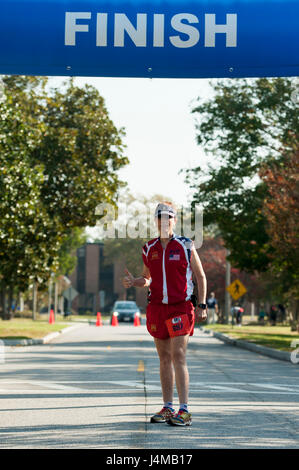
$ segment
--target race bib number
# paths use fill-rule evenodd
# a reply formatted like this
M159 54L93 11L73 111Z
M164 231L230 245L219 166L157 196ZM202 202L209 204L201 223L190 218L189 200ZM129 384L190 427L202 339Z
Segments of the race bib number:
M184 335L189 334L190 326L189 320L187 314L182 314L170 319L166 320L166 326L167 326L170 337L172 337Z

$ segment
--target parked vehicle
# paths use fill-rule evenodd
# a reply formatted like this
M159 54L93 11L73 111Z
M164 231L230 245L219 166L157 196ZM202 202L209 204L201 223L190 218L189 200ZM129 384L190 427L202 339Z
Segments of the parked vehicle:
M135 315L136 313L140 314L140 310L135 301L116 301L114 304L111 314L111 319L112 321L112 316L113 314L117 314L118 321L121 322L134 322Z

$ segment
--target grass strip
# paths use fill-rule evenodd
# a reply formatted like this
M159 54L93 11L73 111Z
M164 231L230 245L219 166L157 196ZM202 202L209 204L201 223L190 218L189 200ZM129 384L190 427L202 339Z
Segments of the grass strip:
M298 333L290 331L290 326L275 326L245 325L241 327L229 325L205 325L204 328L222 333L232 337L278 350L290 352L294 350L291 346L291 342L295 339L299 339Z
M32 339L41 338L45 336L50 333L58 331L70 325L70 323L56 321L54 324L49 324L47 320L38 320L34 321L30 319L17 318L19 319L6 320L6 321L0 320L0 339Z

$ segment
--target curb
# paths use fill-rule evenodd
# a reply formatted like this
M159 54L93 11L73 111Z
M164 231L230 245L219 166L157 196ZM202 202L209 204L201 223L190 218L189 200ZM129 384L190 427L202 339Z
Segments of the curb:
M15 340L11 339L7 339L1 340L1 343L5 346L24 346L37 345L46 344L50 342L57 337L74 329L78 328L82 326L82 324L78 324L76 325L72 325L56 332L50 333L44 337L43 338L29 339L17 339Z
M271 348L263 346L257 344L231 337L225 334L213 331L214 330L208 330L200 328L202 332L207 334L211 334L218 339L233 346L234 346L267 356L272 358L290 362L295 365L297 364L291 360L291 353L286 351L281 351Z

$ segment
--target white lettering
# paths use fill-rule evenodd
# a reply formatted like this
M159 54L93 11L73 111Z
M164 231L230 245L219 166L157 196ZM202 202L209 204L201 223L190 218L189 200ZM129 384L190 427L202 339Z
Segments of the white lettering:
M107 45L107 32L108 14L106 13L98 13L97 16L97 30L96 45L100 47L106 47Z
M114 13L114 21L109 19L109 25L114 26L114 47L124 47L125 43L125 33L127 34L136 47L147 47L147 13L136 13L136 28L131 22L125 13ZM189 13L180 13L175 15L171 19L171 25L174 30L182 34L169 36L169 40L172 45L177 48L187 48L194 47L199 41L200 37L200 33L197 26L192 26L192 24L198 24L199 20L197 16ZM216 39L216 34L226 34L226 47L237 47L237 14L226 14L226 24L216 24L216 14L205 14L205 47L215 47ZM65 46L76 46L76 32L89 32L89 24L77 24L77 20L91 20L91 12L65 12ZM152 41L153 47L165 47L165 14L153 14L153 28L150 32L152 35ZM96 47L108 47L108 13L97 13L96 20ZM186 34L186 38L181 36Z
M77 24L76 21L78 19L91 19L91 12L66 12L65 17L65 45L70 46L76 46L76 32L89 32L89 26L82 24Z
M156 47L164 47L164 16L166 15L160 14L154 14L154 21L153 42L153 46Z
M216 25L215 21L216 21L216 14L205 14L205 47L215 47L215 33L222 33L226 34L226 47L237 47L237 14L227 14L226 19L227 23L223 25Z
M124 32L126 31L134 43L138 47L146 47L146 36L147 18L147 14L137 14L137 25L136 30L125 14L120 13L116 13L115 16L114 42L114 47L124 47Z
M183 40L178 36L170 36L169 38L171 43L176 47L181 48L185 48L192 47L198 43L200 35L198 30L196 27L188 25L189 24L182 23L182 20L186 20L190 23L199 23L198 18L194 15L186 13L182 13L173 16L171 20L171 25L176 31L181 32L188 35L190 39Z
M123 456L125 457L120 456L116 456L116 454L113 454L113 457L107 457L106 464L109 465L113 464L116 465L132 465L136 468L139 464L141 457L129 457Z

